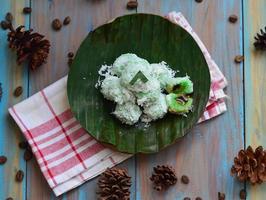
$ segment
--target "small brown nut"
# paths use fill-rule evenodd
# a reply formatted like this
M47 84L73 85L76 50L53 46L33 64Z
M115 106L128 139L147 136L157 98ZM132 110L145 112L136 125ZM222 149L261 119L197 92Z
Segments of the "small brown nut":
M74 57L74 53L73 52L69 52L68 55L69 58L73 58Z
M225 200L225 194L220 192L218 192L218 200Z
M72 19L68 16L64 19L63 24L66 25L70 24L71 20Z
M26 14L30 14L32 12L32 8L30 7L24 7L23 9L23 13Z
M8 12L5 17L6 21L10 23L13 21L13 15L9 12Z
M196 199L194 200L202 200L202 198L200 197L196 197Z
M69 58L68 61L68 65L70 68L73 62L73 58Z
M136 9L138 6L138 2L135 0L132 0L128 1L127 5L127 9Z
M20 171L17 171L16 176L17 177L15 177L17 182L22 182L24 177L24 172L22 170L18 170Z
M62 24L60 20L58 19L54 19L52 22L52 27L55 31L59 31L62 27Z
M182 200L191 200L191 198L187 197L186 197Z
M0 156L0 165L2 165L6 163L7 159L7 157L5 156Z
M13 200L13 198L12 197L8 197L8 198L5 199L7 200Z
M240 55L235 56L235 60L234 58L235 63L240 63L244 61L244 56Z
M27 161L31 160L33 158L33 154L31 150L27 149L26 149L24 153L24 160Z
M194 0L198 3L200 3L204 0Z
M183 183L184 184L188 184L189 183L189 179L188 176L184 175L181 177L182 184Z
M3 30L7 30L10 26L10 23L6 21L1 21L1 27Z
M18 147L19 145L19 148L23 149L27 149L29 145L28 142L24 141L20 142L19 141Z
M241 200L242 200L246 199L247 195L246 191L247 190L244 189L240 190L240 191L239 195Z
M15 97L19 97L23 92L23 90L22 86L18 86L14 91L14 95Z
M235 15L230 15L228 19L230 21L228 22L235 23L236 23L238 19L239 18Z

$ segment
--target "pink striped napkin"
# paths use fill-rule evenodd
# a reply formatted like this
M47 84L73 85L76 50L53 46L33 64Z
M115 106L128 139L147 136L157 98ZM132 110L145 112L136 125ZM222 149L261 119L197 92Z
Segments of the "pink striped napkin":
M73 116L68 103L66 89L67 77L64 77L26 100L10 108L9 111L12 116L20 128L29 143L36 158L40 168L48 183L57 196L66 192L76 187L102 173L106 168L111 167L123 161L132 156L132 155L117 152L106 147L92 138L80 125ZM200 122L214 117L226 111L226 107L224 99L225 95L223 89L227 84L225 78L217 66L211 58L205 47L198 37L193 31L181 13L172 12L167 15L168 19L185 28L196 40L204 53L210 69L212 82L211 86L210 99Z

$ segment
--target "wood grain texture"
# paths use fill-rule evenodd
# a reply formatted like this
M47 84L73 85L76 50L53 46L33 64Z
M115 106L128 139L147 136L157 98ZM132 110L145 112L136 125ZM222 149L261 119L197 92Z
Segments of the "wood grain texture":
M79 46L81 42L89 32L98 26L118 16L125 14L129 12L126 8L126 0L52 0L33 0L31 3L32 8L31 27L35 30L45 35L50 40L52 45L50 55L47 63L43 66L35 71L30 73L29 82L29 94L31 95L35 93L64 76L68 73L67 57L67 53L71 51L75 52ZM27 166L27 178L28 182L27 189L27 199L37 200L52 199L56 199L53 193L44 179L35 160L34 162ZM77 189L73 190L57 199L96 199L95 192L97 187L96 183L97 179L88 182ZM72 20L69 26L64 26L61 31L57 32L53 31L51 27L52 20L56 18L63 20L66 16L70 16ZM135 160L133 158L123 163L123 166L129 169L130 174L135 180ZM134 199L135 191L135 187L133 183L132 190L132 199ZM136 10L132 10L131 12L136 12Z
M174 145L157 154L149 156L138 155L136 164L134 158L121 164L128 169L138 185L133 184L131 199L146 200L166 200L181 199L185 196L195 197L199 195L205 199L217 199L217 191L226 192L226 199L238 199L238 194L243 185L234 180L229 174L233 158L244 143L243 139L244 127L243 87L243 71L245 76L246 141L253 146L266 145L264 116L265 110L264 101L265 103L264 81L266 60L264 54L255 52L252 45L254 34L266 24L265 0L244 0L240 1L220 0L205 0L199 4L192 0L139 0L138 12L146 12L164 15L168 12L174 10L182 12L202 39L213 57L228 79L229 85L227 92L231 99L228 103L228 111L223 115L211 121L199 125L185 138ZM53 47L47 64L36 71L30 73L29 90L29 96L67 74L68 70L66 55L68 51L76 51L80 43L90 30L115 17L128 12L125 7L127 0L31 0L33 10L31 18L31 25L36 31L46 34L51 41ZM18 150L16 143L23 138L17 127L7 114L7 108L27 97L28 72L25 68L15 66L15 54L6 50L6 34L0 29L0 56L1 62L0 77L4 90L0 113L0 153L8 156L9 160L5 165L0 167L0 200L12 195L13 199L56 199L53 193L44 179L35 160L30 162L27 166L27 191L26 187L26 178L21 185L14 182L15 171L19 168L25 170L26 165L22 158L22 151ZM152 190L151 184L148 179L155 164L172 164L175 168L179 178L182 174L187 174L191 180L189 185L178 184L165 193L158 194ZM29 24L28 16L21 15L21 10L30 0L2 0L0 8L0 19L2 19L7 11L15 12L16 24ZM95 193L97 179L95 179L57 199L95 199ZM52 32L50 25L51 21L58 16L61 20L68 15L72 17L72 23L59 32ZM233 63L234 56L243 53L242 41L242 6L244 6L244 27L245 73L242 64L237 65ZM249 199L261 200L265 198L265 186L249 187ZM21 84L24 88L24 95L19 98L14 98L12 94L14 88ZM227 17L231 14L239 15L239 21L235 24L227 23Z
M18 148L18 143L23 140L22 134L21 134L16 125L9 115L7 109L18 102L27 97L28 71L25 66L17 66L16 61L16 53L12 52L8 47L7 38L7 33L0 28L0 81L2 83L3 93L2 100L0 104L0 155L5 155L8 159L4 165L0 165L0 199L5 199L8 197L12 197L15 199L25 199L26 179L24 179L22 183L15 183L15 173L20 169L26 172L26 164L23 158L23 151ZM22 10L24 7L29 5L29 0L23 0L19 1L13 0L2 0L0 8L0 21L4 19L6 13L9 12L13 13L15 26L24 24L27 28L29 25L29 16L22 15ZM13 97L13 91L18 86L23 86L24 90L23 95L17 98Z
M264 52L255 51L253 44L255 34L261 29L265 27L266 23L266 15L265 11L266 1L262 0L252 1L253 0L244 1L244 10L243 8L244 16L244 39L245 69L245 109L246 113L245 117L246 123L246 147L250 145L255 148L260 145L266 147L266 125L265 121L266 105L265 103L266 99L265 80L266 74L266 57ZM256 200L265 199L266 191L266 185L251 186L247 184L248 192L248 199Z
M203 41L213 58L227 78L229 83L227 93L230 97L228 104L228 111L221 116L208 122L203 123L195 127L185 138L174 145L157 154L150 156L141 155L137 157L137 200L148 200L152 199L161 200L166 200L181 199L186 196L193 198L200 196L204 199L217 199L217 195L218 191L225 192L227 199L238 199L239 190L244 186L234 180L230 175L230 170L234 155L244 146L243 95L243 64L237 65L233 61L235 55L242 54L242 21L241 12L242 6L241 1L222 1L204 0L201 4L194 1L172 0L165 1L161 0L138 0L139 3L138 12L143 12L156 13L164 15L168 12L173 10L182 12ZM153 191L151 184L147 177L149 177L153 166L158 164L170 164L174 166L179 177L183 174L188 175L191 180L189 185L178 184L165 193L158 193ZM230 14L235 14L239 16L239 21L235 24L230 24L227 19Z

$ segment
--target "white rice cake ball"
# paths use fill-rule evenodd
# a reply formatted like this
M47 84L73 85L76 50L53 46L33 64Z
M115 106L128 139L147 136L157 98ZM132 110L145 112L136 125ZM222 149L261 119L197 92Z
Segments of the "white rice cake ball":
M159 98L161 93L160 82L156 79L152 77L149 77L149 80L145 83L139 84L141 85L136 84L133 88L134 88L133 92L136 96L137 100L137 104L141 106L148 106L152 104Z
M120 77L124 72L123 71L129 66L133 66L139 64L143 65L144 67L149 65L148 61L147 61L144 59L140 58L136 55L131 53L126 53L128 54L123 54L117 58L113 64L112 71L112 73Z
M107 99L115 102L119 104L122 104L129 101L135 102L135 97L132 92L128 90L120 85L120 80L118 77L114 76L107 76L103 81L101 85L101 92L104 96Z
M167 112L168 107L167 106L166 99L164 94L160 94L159 98L150 106L149 107L145 107L143 111L144 115L141 120L144 122L148 122L156 120L164 117L164 116Z
M127 102L127 103L119 105L118 103L116 106L116 108L114 112L113 113L121 122L126 124L131 125L135 124L139 119L142 113L141 109L135 104L131 102Z
M153 85L154 83L156 88L160 87L160 85L159 81L150 76L151 72L150 67L150 65L146 66L139 63L135 65L128 65L123 72L122 76L121 77L121 84L125 87L133 92L146 92L150 91L152 83ZM145 83L141 80L139 79L133 84L131 84L132 79L136 76L139 71L149 80ZM158 82L159 84L159 85L157 84Z
M167 64L167 63L163 61L164 62L159 63L155 63L151 64L152 70L152 76L158 80L159 80L160 83L162 88L166 88L165 87L169 79L173 78L175 75L176 71L172 70Z

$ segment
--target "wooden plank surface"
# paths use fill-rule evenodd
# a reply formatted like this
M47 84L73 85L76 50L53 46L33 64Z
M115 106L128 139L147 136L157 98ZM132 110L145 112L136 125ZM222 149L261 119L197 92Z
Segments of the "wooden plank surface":
M29 88L30 95L35 93L64 76L68 73L67 57L67 53L71 51L75 52L84 38L85 38L89 31L106 22L118 16L125 14L130 12L126 8L126 0L110 0L106 1L86 0L51 0L47 1L41 0L34 0L32 3L32 8L31 27L35 30L45 35L50 40L52 45L50 55L47 64L35 71L30 73ZM37 165L36 160L27 166L27 178L28 182L27 189L27 199L37 200L46 199L55 199L55 196L44 179ZM58 198L59 199L96 199L95 191L97 187L96 183L97 179L88 182L77 189L70 192ZM56 18L63 20L66 16L70 16L72 20L70 25L63 27L61 31L57 32L52 30L51 25L52 20ZM133 158L121 164L122 166L128 168L131 176L135 179L135 160ZM135 199L135 187L133 183L131 199ZM131 12L136 12L136 10L132 10Z
M195 197L200 195L204 199L217 199L217 191L226 192L226 199L238 199L238 194L243 185L232 178L229 172L233 158L240 148L244 147L244 119L246 126L246 143L254 146L266 144L264 114L266 108L264 104L266 97L264 91L264 82L266 58L264 54L255 52L252 45L254 34L266 24L266 18L264 10L266 2L262 0L250 1L235 1L205 0L199 4L192 0L139 0L138 12L146 12L164 15L168 12L173 10L182 12L202 39L213 57L228 79L229 85L227 92L230 97L228 104L228 111L223 115L211 121L199 125L181 141L159 153L154 155L140 155L121 164L129 169L130 173L137 182L133 185L131 199L145 200L158 199L168 200L181 199L185 196ZM6 155L9 160L4 166L0 166L0 199L4 199L11 195L14 199L55 199L54 195L40 172L35 159L26 165L22 158L23 152L17 148L17 144L22 138L17 127L7 114L7 108L27 97L27 93L31 95L67 74L68 70L66 55L68 51L76 51L80 43L90 30L115 17L129 12L125 7L127 0L70 0L66 1L60 0L33 0L31 4L33 11L31 18L31 26L37 31L46 35L52 41L52 50L47 64L31 74L28 80L28 72L26 68L15 66L15 54L6 49L6 34L0 29L0 55L1 61L0 76L4 93L0 104L1 108L0 115L0 155ZM191 179L190 184L186 186L179 183L168 191L164 193L157 193L153 191L149 178L153 166L166 163L174 166L179 178L183 174L187 174ZM29 16L22 15L21 11L23 7L30 4L29 0L2 0L0 10L0 18L3 19L6 12L10 11L15 14L16 24L25 24L29 26ZM59 199L95 199L95 193L97 178L58 198ZM64 28L59 32L52 31L50 24L55 17L62 19L69 15L72 19L72 23ZM266 188L262 186L248 187L249 199L264 199ZM15 183L14 178L17 169L27 170L27 182L25 178L23 183ZM14 98L12 94L14 88L21 84L24 88L24 94L19 98ZM243 49L245 54L245 66L233 62L234 56L243 53ZM227 19L230 14L235 14L239 16L239 21L235 24L228 23ZM243 108L244 101L243 74L245 74L245 113ZM244 17L244 37L243 39L242 14L242 5Z
M231 99L228 103L228 111L220 117L196 126L191 133L174 145L157 154L149 156L141 155L137 157L137 200L148 200L152 199L161 200L165 200L181 199L186 196L193 198L200 196L204 199L217 199L217 192L226 192L226 199L238 199L238 194L243 185L235 181L230 175L230 168L232 163L233 157L244 144L243 115L243 66L233 62L235 55L242 54L242 22L241 1L221 1L205 0L199 4L194 1L172 0L165 1L159 0L138 0L139 3L138 12L144 12L155 13L163 15L170 11L181 11L206 45L212 56L228 79L229 85L227 92ZM189 185L184 185L179 182L176 186L164 193L153 192L149 179L153 167L158 164L171 164L175 168L179 178L184 174L188 175L191 180ZM239 21L235 24L230 24L227 19L230 14L235 14L239 16Z
M244 7L243 11L244 15L244 37L245 71L245 108L246 115L245 119L246 129L246 146L250 145L255 148L260 145L266 147L266 125L265 121L266 105L265 103L266 99L265 85L266 69L266 59L265 52L256 51L253 45L254 41L254 37L257 32L261 29L265 27L266 23L266 12L265 14L266 0L258 0L254 1L248 0L244 2ZM262 185L250 186L248 183L247 185L249 193L248 195L248 199L257 199L255 200L265 199L266 191L266 184Z
M3 200L9 197L16 199L25 199L26 179L24 179L22 183L15 182L15 175L18 170L26 171L26 164L23 158L23 151L18 148L18 143L24 139L17 126L9 115L7 109L18 102L27 97L28 71L25 66L17 66L16 61L16 54L8 48L7 37L7 32L0 29L0 82L2 83L3 93L2 99L0 103L0 155L5 155L8 159L4 165L0 165L0 199ZM29 24L29 16L22 15L22 10L24 7L29 5L29 0L22 0L18 1L14 0L2 0L0 8L0 21L4 19L6 13L9 12L13 13L14 17L14 25L25 25L27 28ZM24 94L16 99L13 95L13 91L18 86L23 86L24 90Z

